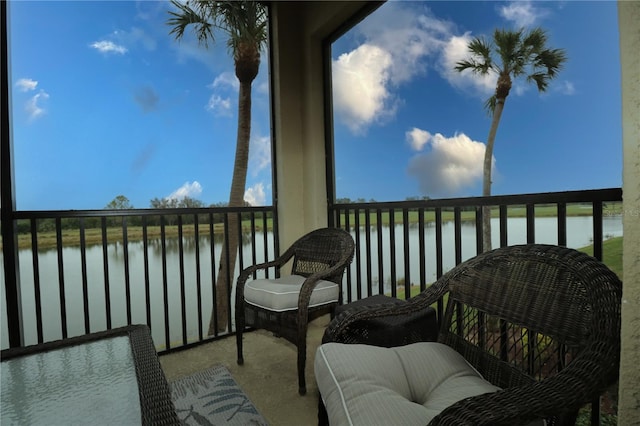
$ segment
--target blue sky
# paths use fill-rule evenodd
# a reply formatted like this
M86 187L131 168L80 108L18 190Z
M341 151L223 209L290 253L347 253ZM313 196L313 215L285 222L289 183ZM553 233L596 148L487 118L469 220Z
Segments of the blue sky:
M481 159L490 122L482 102L491 94L493 83L451 73L452 65L464 55L469 38L489 34L497 27L541 26L549 31L549 45L566 49L570 60L544 96L520 81L508 98L496 140L494 194L504 194L621 187L621 128L617 12L615 2L435 2L389 2L334 44L333 53L337 197L398 201L413 196L447 197L480 195ZM147 208L152 198L191 196L209 204L227 201L234 153L237 118L237 83L222 34L208 51L198 46L190 33L180 44L167 34L168 2L144 1L11 2L9 7L14 163L17 209L101 209L117 195L125 195L136 208ZM264 54L261 69L254 84L251 153L245 200L257 205L271 204L271 181L268 64Z
M435 198L481 195L482 161L490 120L482 104L495 90L495 78L481 79L453 71L456 62L467 55L467 42L474 36L490 36L495 28L515 28L540 26L548 31L550 47L567 49L568 62L546 93L541 95L523 80L516 82L506 102L494 148L495 167L492 194L508 194L620 187L622 158L617 10L615 2L581 1L489 2L436 1L432 2L389 2L334 44L333 59L337 196L341 197L388 200L425 195Z

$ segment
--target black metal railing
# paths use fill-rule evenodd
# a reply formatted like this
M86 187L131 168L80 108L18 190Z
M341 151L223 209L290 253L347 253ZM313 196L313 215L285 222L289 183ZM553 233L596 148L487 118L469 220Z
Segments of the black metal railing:
M137 323L149 324L159 352L163 353L226 336L233 332L233 285L227 281L227 327L208 336L209 318L218 301L214 290L222 239L231 232L237 232L241 242L235 270L273 258L280 252L274 207L236 208L68 211L25 211L12 213L19 247L16 270L2 271L5 277L19 277L15 281L4 279L2 348L8 347L8 333L20 333L22 346ZM329 207L329 224L349 230L356 241L356 255L345 277L343 291L345 304L376 293L405 298L425 288L452 267L480 252L483 246L481 227L484 205L492 208L493 243L495 247L528 242L543 242L579 248L591 244L593 256L602 260L605 240L613 236L621 236L621 188L506 196L334 205ZM598 424L598 405L591 410L592 424ZM9 315L7 307L11 303L16 303L18 315ZM238 218L236 229L229 228L230 218ZM438 305L439 316L443 311L442 300Z
M329 207L331 225L350 230L356 243L354 261L345 278L344 295L345 304L371 295L386 293L394 297L409 298L412 291L421 291L454 266L482 251L483 244L482 225L484 205L492 208L492 239L493 247L524 243L547 243L579 248L591 244L595 258L603 260L603 241L613 236L622 236L621 207L622 191L618 188L609 189L485 197L389 202L337 204Z
M270 260L278 251L277 232L273 231L275 211L273 207L246 207L242 208L213 208L134 210L58 211L23 211L14 213L19 249L16 288L9 289L13 284L5 280L5 294L17 294L18 318L8 317L3 323L3 349L9 346L7 335L11 332L21 334L22 346L144 322L151 327L154 341L161 353L232 333L232 285L227 281L226 328L218 331L217 322L213 335L208 335L209 319L218 302L214 291L223 239L231 232L237 232L240 242L235 271L260 261ZM229 229L229 222L237 224L236 229ZM12 301L2 299L3 308Z
M451 268L483 250L483 207L490 206L492 213L492 247L526 243L546 243L572 247L578 249L591 246L591 254L600 260L604 258L603 242L610 237L622 237L622 189L611 189L468 198L377 203L337 204L329 208L331 225L351 231L356 243L354 261L347 273L343 290L345 304L378 293L407 299L417 292L421 291ZM600 425L600 400L594 400L587 415L593 425ZM443 315L443 299L437 303L438 319ZM540 218L545 220L544 226L540 226ZM549 236L549 224L553 230Z

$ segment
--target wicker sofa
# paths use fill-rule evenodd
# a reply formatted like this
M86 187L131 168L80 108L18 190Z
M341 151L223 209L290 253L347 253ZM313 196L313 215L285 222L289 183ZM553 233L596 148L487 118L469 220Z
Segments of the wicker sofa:
M612 271L592 257L578 251L558 246L530 244L497 249L477 256L455 267L419 295L402 304L360 307L344 311L329 324L315 358L315 374L321 396L319 423L362 425L517 425L543 423L549 425L574 424L579 408L597 397L617 380L620 345L620 312L622 283ZM373 318L410 314L427 307L442 298L447 302L436 342L416 342L400 347L388 348L366 345Z

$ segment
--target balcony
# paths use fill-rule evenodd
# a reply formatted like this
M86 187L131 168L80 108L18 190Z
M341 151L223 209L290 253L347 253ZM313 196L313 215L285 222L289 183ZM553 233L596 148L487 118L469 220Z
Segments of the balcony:
M11 171L10 118L3 103L0 162L2 194L3 259L5 268L0 276L3 306L0 313L2 348L29 344L135 322L151 324L166 374L172 379L187 373L186 367L196 369L223 361L272 424L288 424L271 413L303 413L308 416L298 424L316 423L312 371L306 371L310 392L306 397L298 397L295 390L294 351L287 343L259 331L248 333L246 365L241 369L235 365L235 350L230 328L211 337L205 336L213 299L210 291L206 303L193 305L180 295L182 279L185 288L210 290L216 269L199 244L189 245L189 235L215 233L209 226L216 220L202 217L219 213L210 210L193 212L146 211L22 212L13 210L15 200ZM573 214L572 209L591 209L592 223L587 226L595 256L609 256L602 219L618 215L608 208L621 199L621 190L571 193L569 198L561 199L568 194L542 194L503 199L437 200L426 203L396 203L326 206L332 183L326 159L331 160L331 148L326 143L331 132L326 114L331 94L324 77L322 56L325 38L361 15L379 2L274 2L273 76L274 152L278 160L274 175L280 197L274 202L273 237L265 256L270 257L305 231L328 224L351 229L358 246L357 256L344 281L345 301L385 292L402 298L426 285L452 265L475 253L479 243L467 223L479 220L477 207L486 203L494 205L497 245L539 240L543 237L533 218L546 208L556 209L555 242L570 244L576 233L562 218ZM623 99L623 140L612 143L624 150L625 231L626 235L625 257L638 258L638 192L640 176L637 165L638 152L637 61L639 7L631 2L619 2ZM640 336L631 326L637 319L639 264L625 263L625 290L630 302L623 310L623 340L620 395L626 401L621 407L621 424L631 424L640 420L637 400L638 354L634 349ZM27 221L26 245L44 247L36 237L40 221L52 223L53 248L42 257L22 254L8 237L14 235L6 229ZM273 366L283 384L274 380L270 370L260 370L265 380L256 381L250 351L257 346L277 351L282 347L282 363ZM88 264L90 250L97 250L96 267L103 268L97 290ZM509 206L518 206L525 230L510 228ZM62 225L69 219L79 221L73 232L78 245L66 247L67 232ZM159 275L160 291L154 298L145 299L154 273ZM145 265L145 253L156 251L161 264L157 270ZM411 240L412 231L433 228L434 238ZM35 286L56 293L52 310ZM147 233L139 239L128 232L134 226L144 229L142 217L146 217ZM199 256L204 273L192 278L188 275ZM264 401L263 385L280 392L268 392L282 399ZM59 268L51 275L43 275L44 260ZM89 229L98 229L98 246L88 242ZM97 305L85 296L89 291L104 295ZM182 240L175 239L179 228L178 215L182 215ZM31 281L23 275L22 268L30 269L36 278ZM197 319L181 314L192 306ZM257 223L270 213L256 212ZM451 228L452 238L444 239L446 227ZM130 253L131 246L142 246L137 254ZM262 365L261 351L255 359L256 365ZM199 229L189 222L196 215ZM8 92L8 83L3 78L3 92ZM256 242L263 240L263 234L256 232ZM20 277L21 292L13 283ZM193 257L181 257L192 248ZM3 50L3 70L8 58ZM164 220L164 243L161 223L155 220ZM117 260L110 264L111 252ZM172 278L162 278L172 270ZM143 304L134 303L142 296ZM98 219L97 228L90 221ZM30 287L33 293L22 294ZM139 269L132 274L133 264Z
M294 346L261 330L247 333L246 365L237 367L232 309L233 289L230 293L227 325L208 337L207 332L211 311L218 301L212 289L216 282L222 238L232 232L242 238L235 272L254 263L273 259L280 250L279 235L274 226L277 210L270 207L246 208L38 212L16 212L16 223L19 234L19 269L21 302L18 316L8 309L3 296L2 349L9 346L7 336L22 330L23 346L139 323L148 324L169 380L218 364L226 365L258 407L273 424L287 424L292 415L287 411L286 418L280 418L284 402L300 415L298 424L314 422L316 397L297 398ZM578 248L590 246L594 257L607 260L617 255L607 250L610 238L622 236L621 189L598 190L475 198L332 205L328 212L333 225L350 231L356 243L356 256L342 283L345 303L380 293L406 299L420 291L452 267L482 250L482 206L493 208L494 247L530 242L558 244ZM328 318L322 317L310 326L307 372L310 394L314 395L312 360ZM236 230L229 227L230 217L238 218ZM17 289L3 286L3 292L12 295Z

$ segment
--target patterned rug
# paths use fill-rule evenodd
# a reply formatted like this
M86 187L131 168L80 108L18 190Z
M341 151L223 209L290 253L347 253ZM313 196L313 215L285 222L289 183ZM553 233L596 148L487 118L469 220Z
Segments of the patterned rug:
M251 425L260 426L267 426L268 424L233 378L227 368L221 365L177 380L170 383L172 398L178 415L183 425L206 426L232 425L245 426Z

